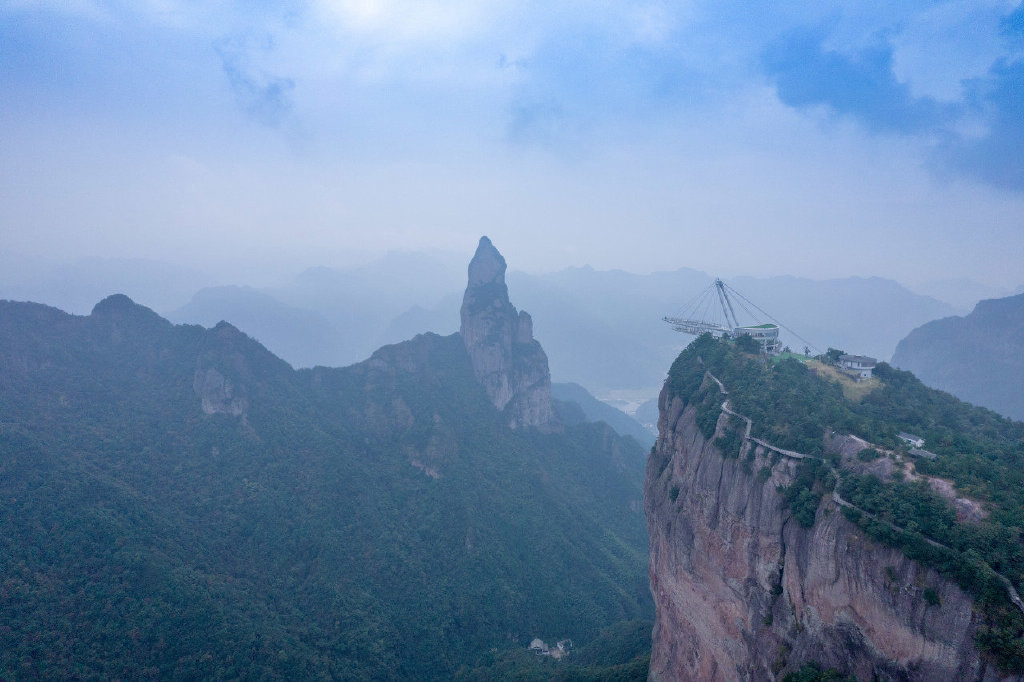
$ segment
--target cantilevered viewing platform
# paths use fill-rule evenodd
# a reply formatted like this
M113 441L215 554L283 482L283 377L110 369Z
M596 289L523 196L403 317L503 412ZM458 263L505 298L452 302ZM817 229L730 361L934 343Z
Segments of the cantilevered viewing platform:
M758 323L747 325L741 325L737 318L734 305L734 298L737 305L754 320L772 318L737 291L723 282L720 278L716 278L713 283L688 305L682 316L667 316L662 319L671 325L676 331L696 336L709 333L716 338L738 338L746 334L757 342L765 355L777 355L782 347L779 338L780 325L775 323Z

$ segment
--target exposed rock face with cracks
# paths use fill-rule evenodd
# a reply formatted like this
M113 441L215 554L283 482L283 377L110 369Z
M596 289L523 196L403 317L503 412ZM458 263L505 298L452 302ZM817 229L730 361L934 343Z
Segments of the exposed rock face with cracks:
M531 426L546 429L559 428L552 401L550 374L546 355L538 342L533 339L532 318L524 311L518 312L509 299L505 278L506 262L487 237L482 237L468 269L468 283L461 310L461 334L475 373L495 407L506 414L508 423L514 428Z
M792 482L798 461L776 455L755 443L746 441L739 456L725 457L714 443L730 416L720 415L715 437L706 441L695 421L695 408L670 395L667 386L660 398L659 438L648 462L644 497L651 544L650 578L657 611L650 671L650 680L778 680L811 661L863 680L1006 680L980 654L973 641L980 623L970 596L952 582L893 548L873 542L848 520L830 497L823 496L813 527L803 528L785 507L778 489ZM942 605L929 604L924 590L934 589Z

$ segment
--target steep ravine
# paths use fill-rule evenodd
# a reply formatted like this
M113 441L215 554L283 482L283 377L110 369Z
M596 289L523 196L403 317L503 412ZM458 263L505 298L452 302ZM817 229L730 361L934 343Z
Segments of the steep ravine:
M979 653L973 641L979 623L971 597L954 584L895 549L873 542L844 517L833 498L824 495L813 527L801 527L787 509L777 488L791 483L798 461L773 453L761 445L747 441L738 457L727 457L697 428L695 408L670 395L667 386L660 396L659 438L648 460L645 501L651 547L650 580L657 610L650 670L650 680L775 680L811 661L866 680L1005 680ZM924 589L935 589L941 605L929 605ZM716 438L731 417L719 416ZM753 446L753 461L746 457Z

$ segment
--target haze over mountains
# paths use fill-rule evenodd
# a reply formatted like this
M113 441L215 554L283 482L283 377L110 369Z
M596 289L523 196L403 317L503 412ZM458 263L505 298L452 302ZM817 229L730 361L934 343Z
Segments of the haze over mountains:
M123 295L108 296L85 317L35 303L0 302L0 643L0 678L362 679L449 679L490 651L523 650L534 637L587 643L608 626L651 616L641 498L644 449L602 424L561 422L554 412L546 360L526 321L509 301L501 267L472 268L462 319L463 334L426 334L376 350L368 360L349 367L296 370L230 324L176 326ZM493 263L500 258L489 244L480 251Z
M445 335L458 329L457 309L461 295L461 265L450 255L397 252L359 268L311 268L278 283L253 287L166 265L137 261L83 261L69 270L51 269L36 277L16 281L0 277L0 296L20 300L34 300L85 313L92 302L113 290L121 290L161 312L174 322L213 325L227 319L296 367L343 366L366 358L377 348L428 330ZM656 395L667 366L688 340L671 330L660 317L681 312L681 308L711 282L710 274L687 268L644 275L582 266L541 275L510 271L508 279L518 299L538 323L539 337L549 355L554 381L579 383L606 401L626 397L620 404L632 408ZM821 352L829 345L888 360L900 339L920 324L955 313L956 306L914 292L890 279L850 277L820 281L787 276L765 278L737 277L727 281ZM804 342L784 330L783 342L802 352Z
M201 270L172 264L157 260L137 258L88 258L67 262L58 262L48 259L7 252L0 252L0 299L27 301L46 303L75 314L88 314L97 301L115 292L122 292L136 300L144 301L155 310L166 311L183 305L200 288L229 283Z
M0 0L0 680L395 680L473 682L875 682L1024 682L1024 425L926 385L892 361L915 367L928 382L1016 416L1024 374L1024 266L1024 0L737 4L712 0L481 2L384 0Z
M645 275L588 268L572 268L545 275L510 272L509 283L537 321L543 321L543 342L551 358L555 380L580 383L593 391L606 392L624 389L655 389L663 378L664 368L687 341L660 320L664 315L673 314L712 282L711 275L687 268ZM309 333L315 336L332 324L338 337L317 356L310 338L294 339L290 320L299 313L274 305L252 322L251 333L258 338L279 338L281 355L298 366L354 362L382 343L394 342L420 329L450 334L459 323L451 311L460 294L457 289L444 290L444 277L407 275L401 278L408 286L381 292L370 281L394 281L400 279L386 266L362 280L324 268L299 279L317 281L316 289L308 283L262 292L296 308L315 313L322 319ZM879 278L850 278L820 281L791 277L758 278L738 277L729 281L819 350L836 345L887 360L899 339L915 326L955 312L953 306L913 292L893 281ZM168 314L173 321L211 324L220 319L247 319L253 292L226 288L218 292L201 292L187 305ZM803 341L784 331L784 342L802 351Z
M542 339L549 351L555 377L575 381L600 394L608 390L654 388L653 398L664 377L666 367L690 339L671 330L660 317L675 314L712 282L710 275L689 269L643 275L578 267L541 277L524 275L510 277L522 300L549 332L550 339ZM764 279L737 277L728 280L757 304L822 352L829 346L843 347L887 359L911 320L925 321L950 313L950 306L913 293L895 282L878 278L851 278L819 281L784 276ZM804 346L800 339L783 331L783 342L800 352Z
M967 314L981 300L997 298L1024 292L1024 285L1018 287L1013 291L980 283L971 279L960 278L956 279L942 279L916 283L909 286L912 291L935 298L950 304L955 308L958 314Z
M546 324L511 305L502 255L483 237L469 269L457 334L426 334L375 350L367 360L344 368L294 369L230 323L176 326L120 294L103 299L87 317L32 303L0 303L0 441L4 454L0 514L0 675L229 678L254 673L273 678L402 679L543 679L553 672L524 648L537 635L550 641L566 638L623 655L579 659L602 662L581 672L563 666L564 679L639 679L648 667L635 633L648 631L652 608L646 583L647 548L641 513L645 432L574 384L552 384L547 355L538 340ZM552 339L590 360L605 358L600 342L627 320L619 362L636 353L635 329L679 339L650 314L680 286L701 286L708 276L688 270L642 276L577 268L552 275L513 277L549 317L563 323ZM304 338L328 340L340 329L324 317L254 288L230 287L200 291L196 303L232 306L238 317L259 324L265 311ZM907 292L889 280L825 281L805 308L821 316L843 301L842 319L880 315L871 298L896 301L885 310L921 313L942 304ZM353 291L360 280L353 274L314 270L287 291L318 294L354 316L382 320ZM760 291L783 307L808 284L795 278L737 280L739 286ZM378 285L380 300L397 301L414 279ZM1004 307L1022 297L980 303L977 311L1008 320ZM817 438L786 428L774 434L817 449ZM885 435L935 422L916 415L907 425L885 422ZM703 407L717 411L721 395L712 385ZM814 657L810 649L789 657L788 670ZM758 629L771 621L758 612L751 620ZM1016 339L1019 330L1009 327L996 336ZM663 504L678 508L670 485ZM734 459L751 481L754 467ZM756 585L757 600L776 588ZM889 395L884 414L901 400ZM790 511L775 509L780 524Z
M893 357L893 364L912 372L928 385L948 392L966 401L992 409L1017 420L1024 419L1024 293L1009 297L980 301L970 314L962 317L949 317L932 321L915 329L900 342Z

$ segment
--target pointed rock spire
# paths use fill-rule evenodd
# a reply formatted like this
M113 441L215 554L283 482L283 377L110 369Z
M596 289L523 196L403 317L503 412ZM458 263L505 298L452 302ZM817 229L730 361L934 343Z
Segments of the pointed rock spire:
M506 270L506 261L487 236L482 236L475 254L468 267L468 287L471 288L489 284L495 284L506 289L507 298L507 288L505 284L504 277Z
M495 407L506 413L509 424L514 428L528 426L551 428L557 424L551 394L550 374L546 354L532 335L532 319L526 311L518 312L510 302L505 281L506 262L488 238L483 236L468 269L468 283L461 310L461 334L475 373Z

